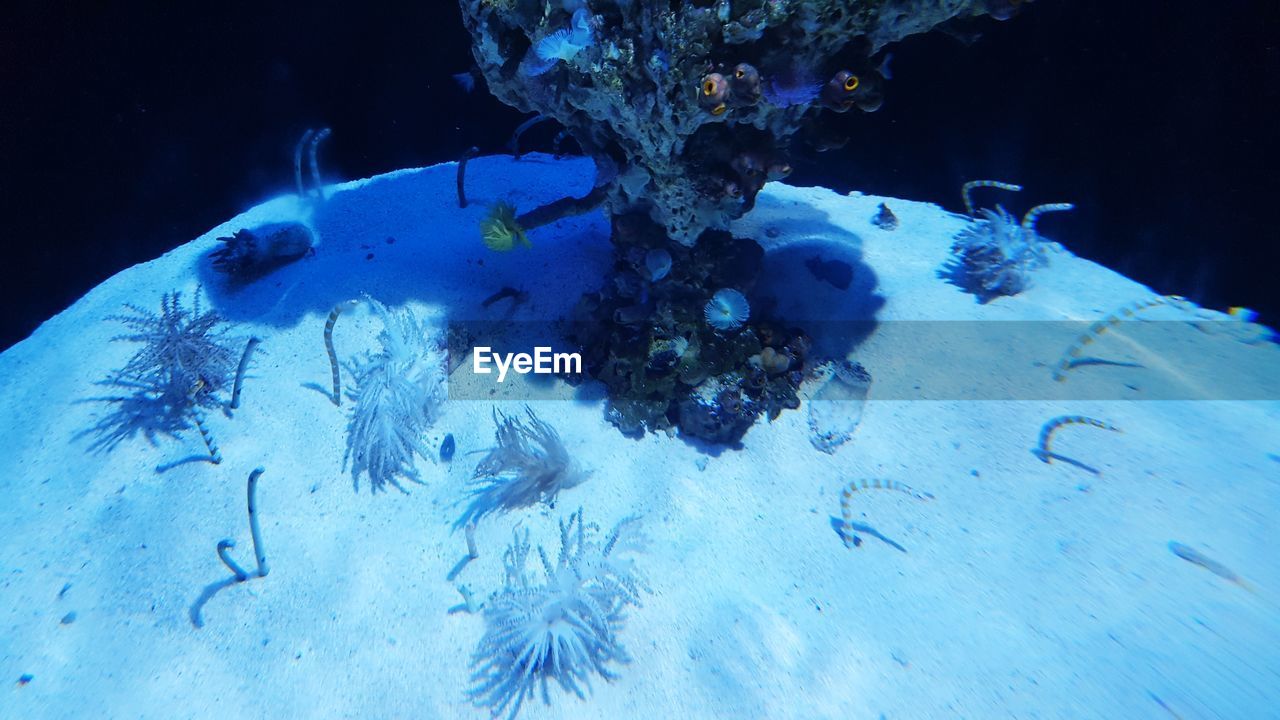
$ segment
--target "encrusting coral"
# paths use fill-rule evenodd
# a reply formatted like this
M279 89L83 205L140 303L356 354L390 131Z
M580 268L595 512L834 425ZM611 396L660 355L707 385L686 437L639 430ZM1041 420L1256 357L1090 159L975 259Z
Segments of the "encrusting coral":
M706 228L723 228L748 208L764 179L786 167L785 145L811 110L871 110L879 107L883 78L870 59L885 45L952 19L978 16L989 12L986 0L942 0L935 2L843 0L783 0L705 3L657 3L622 0L568 0L552 3L461 0L464 21L472 34L475 59L491 91L504 103L560 121L601 169L610 213L645 212L679 243L691 245Z

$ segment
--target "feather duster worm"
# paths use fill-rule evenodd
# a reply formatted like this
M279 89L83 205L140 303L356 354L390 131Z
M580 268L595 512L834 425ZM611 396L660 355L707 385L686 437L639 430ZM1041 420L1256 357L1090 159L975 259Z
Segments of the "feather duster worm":
M704 316L708 324L719 330L731 330L740 327L749 317L750 310L748 302L741 292L733 289L723 289L716 292L704 308Z

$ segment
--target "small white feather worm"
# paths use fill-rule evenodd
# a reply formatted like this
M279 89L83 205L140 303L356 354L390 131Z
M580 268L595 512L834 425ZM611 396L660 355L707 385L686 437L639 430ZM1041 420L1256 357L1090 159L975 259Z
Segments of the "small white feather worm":
M854 494L860 489L865 490L891 490L907 494L918 500L925 501L935 499L931 493L917 490L903 483L896 481L873 479L856 479L850 481L842 491L841 500L842 525L840 532L842 540L847 548L854 548L859 542L853 531L851 502Z
M704 317L707 323L718 330L731 330L739 327L746 322L750 314L750 308L748 302L743 294L735 289L728 288L717 291L704 307Z
M259 477L265 472L265 468L259 466L250 473L247 483L247 507L250 524L251 536L253 542L255 557L258 567L258 577L266 577L268 573L265 551L261 539L260 525L256 505L256 488Z

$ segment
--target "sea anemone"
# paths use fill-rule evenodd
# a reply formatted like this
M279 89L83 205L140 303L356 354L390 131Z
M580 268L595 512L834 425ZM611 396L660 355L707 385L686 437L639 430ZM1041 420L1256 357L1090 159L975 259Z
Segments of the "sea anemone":
M589 478L591 473L582 469L570 455L556 430L526 407L527 423L518 416L508 416L494 410L496 444L478 464L470 490L472 502L457 525L477 521L489 513L529 507L539 503L553 504L560 491L577 486Z
M1037 206L1028 212L1021 223L999 206L994 210L982 209L980 215L957 235L952 247L953 256L943 268L942 275L956 285L977 296L980 302L985 303L997 297L1015 295L1030 287L1032 272L1048 264L1050 245L1035 231L1035 221L1042 213L1069 210L1074 206L1064 203Z
M372 492L384 491L388 484L408 494L397 478L402 477L422 485L414 463L415 455L430 458L421 438L436 420L446 399L447 359L444 343L427 323L419 322L410 309L391 310L370 298L368 302L384 325L378 339L382 351L355 358L349 365L356 384L348 393L354 404L349 424L344 466L350 462L353 484L357 486L360 474L368 474Z
M484 244L490 249L499 252L506 252L512 250L517 244L527 247L531 247L524 230L516 220L514 207L504 202L498 202L491 210L488 216L480 224Z
M704 309L704 316L708 324L719 330L731 330L739 327L748 319L750 311L748 302L741 292L734 289L721 289L715 293Z
M574 43L572 31L566 29L561 29L544 37L534 46L534 50L539 59L549 61L571 60L583 47Z
M91 447L96 451L110 451L123 441L141 432L154 444L157 435L179 438L180 432L201 416L201 409L222 407L225 402L221 393L231 388L236 369L236 357L222 317L215 311L203 309L198 287L191 307L185 307L179 291L162 294L160 314L132 304L126 305L131 314L109 316L109 320L124 324L128 332L111 340L138 343L142 345L124 367L99 383L119 390L124 394L96 399L114 404L115 409L86 432L97 436Z
M623 519L601 544L596 523L584 523L581 509L559 524L561 548L554 562L541 546L536 549L542 572L530 567L531 546L527 532L513 531L514 539L503 556L506 578L505 586L490 598L484 609L485 632L473 656L471 699L478 707L487 707L495 717L506 712L511 720L517 716L525 700L540 691L545 703L551 705L550 682L584 699L593 674L609 681L617 677L610 667L630 661L618 637L624 625L626 607L640 605L640 592L652 592L635 566L632 554L643 549L644 539L636 527L637 517Z

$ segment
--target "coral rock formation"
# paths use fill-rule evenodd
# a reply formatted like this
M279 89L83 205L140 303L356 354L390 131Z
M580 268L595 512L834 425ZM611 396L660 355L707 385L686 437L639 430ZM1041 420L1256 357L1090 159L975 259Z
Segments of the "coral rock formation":
M596 164L595 188L585 198L567 198L516 217L512 226L526 231L562 216L603 205L611 217L616 260L601 289L581 301L570 336L582 348L586 373L609 388L608 418L626 434L678 428L687 436L714 443L736 443L757 419L799 406L798 390L807 366L808 336L771 314L767 302L753 312L751 291L762 268L764 249L754 241L729 237L729 223L752 209L763 184L791 174L788 149L793 134L823 132L814 119L823 112L872 112L882 105L885 80L873 59L886 44L950 21L961 21L990 12L986 0L460 0L478 67L496 98L516 108L558 121ZM836 265L822 268L836 287L849 285ZM835 147L830 140L816 139L810 144Z
M632 0L461 0L464 20L473 37L475 58L492 92L504 103L560 121L597 164L609 191L607 201L612 214L643 210L681 244L690 245L708 228L724 229L730 220L748 211L763 181L789 172L784 147L812 108L872 110L879 106L881 78L869 58L885 45L952 19L972 17L989 11L983 0L743 0L711 2L636 2Z

